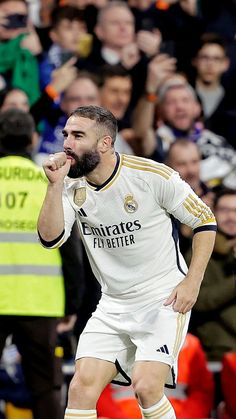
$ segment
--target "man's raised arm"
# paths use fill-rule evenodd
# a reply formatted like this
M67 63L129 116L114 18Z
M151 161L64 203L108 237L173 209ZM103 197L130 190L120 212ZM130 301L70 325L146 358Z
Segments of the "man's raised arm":
M41 240L47 242L52 242L60 237L64 231L64 217L62 201L62 194L65 176L68 174L71 162L63 151L50 156L45 162L43 166L46 175L48 179L48 186L46 195L38 219L38 230Z

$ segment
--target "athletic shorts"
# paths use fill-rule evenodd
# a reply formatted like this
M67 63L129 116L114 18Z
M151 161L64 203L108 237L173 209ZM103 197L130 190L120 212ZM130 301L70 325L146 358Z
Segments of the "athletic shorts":
M171 388L175 387L177 375L177 358L186 336L190 316L190 312L184 314L175 312L171 306L163 306L164 299L160 302L155 302L136 311L128 313L104 313L99 306L93 314L80 337L76 354L76 360L85 357L91 357L109 361L116 364L117 370L117 375L113 381L114 383L124 385L130 385L133 365L137 361L158 361L170 365L170 372L166 382L166 386Z

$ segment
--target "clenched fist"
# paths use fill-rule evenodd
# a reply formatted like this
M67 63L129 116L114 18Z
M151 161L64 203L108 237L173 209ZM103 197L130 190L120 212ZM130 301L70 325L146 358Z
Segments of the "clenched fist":
M67 156L65 152L57 152L59 153L51 154L44 163L43 166L45 173L50 183L52 183L63 182L63 181L65 177L68 173L71 165L71 157Z

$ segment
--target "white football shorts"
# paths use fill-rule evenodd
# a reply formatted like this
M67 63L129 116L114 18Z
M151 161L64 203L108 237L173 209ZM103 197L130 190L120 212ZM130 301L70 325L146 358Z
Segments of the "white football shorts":
M186 336L190 316L190 312L183 314L174 311L172 306L163 306L164 299L160 302L155 302L136 311L128 313L104 313L99 306L93 314L80 337L76 354L76 360L85 357L91 357L101 359L115 363L118 373L113 382L117 384L126 385L131 385L132 369L135 361L158 361L170 365L170 372L166 382L166 387L175 387L177 375L177 358Z

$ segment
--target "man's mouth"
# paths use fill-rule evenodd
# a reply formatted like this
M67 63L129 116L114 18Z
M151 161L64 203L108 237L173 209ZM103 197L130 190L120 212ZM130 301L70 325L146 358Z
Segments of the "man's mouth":
M188 116L184 113L180 113L176 115L176 118L179 119L184 119Z
M71 159L75 159L75 154L71 152L67 151L65 151L67 158Z

